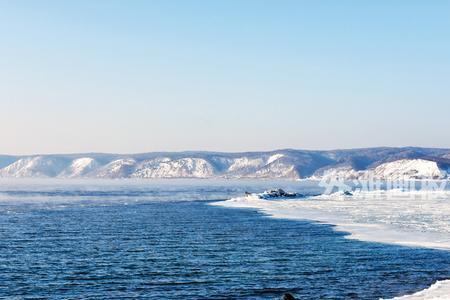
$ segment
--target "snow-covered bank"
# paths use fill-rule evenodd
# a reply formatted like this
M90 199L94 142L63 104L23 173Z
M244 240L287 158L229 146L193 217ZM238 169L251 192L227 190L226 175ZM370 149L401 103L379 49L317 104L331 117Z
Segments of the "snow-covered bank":
M303 199L285 199L274 201L268 201L254 196L234 198L226 201L214 203L216 205L239 208L254 208L275 218L298 219L306 219L336 225L336 230L348 232L348 238L376 242L397 244L410 246L425 247L450 250L450 193L446 191L422 192L418 191L410 192L403 192L396 190L386 191L364 192L356 193L352 196L346 196L338 194L325 195Z
M397 190L360 192L350 196L339 194L325 195L303 199L266 200L253 196L235 198L212 204L227 207L256 209L272 217L277 218L310 220L335 225L336 230L350 233L346 238L375 242L395 244L416 247L423 247L450 250L450 191L416 191L404 192ZM450 299L450 281L441 281L426 290L410 296L405 296L396 299Z
M393 298L392 300L446 300L450 299L450 280L445 280L441 281L438 281L428 288L424 290L418 292L411 295L407 295Z

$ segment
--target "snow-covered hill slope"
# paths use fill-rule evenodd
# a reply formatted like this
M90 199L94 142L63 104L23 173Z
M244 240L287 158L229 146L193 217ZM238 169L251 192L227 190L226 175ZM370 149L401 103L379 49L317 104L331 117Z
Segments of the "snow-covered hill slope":
M34 156L20 159L0 170L0 175L3 177L14 177L18 178L23 177L54 177L58 175L65 167L66 162L62 159L51 157L38 156Z
M329 179L336 179L347 181L357 179L364 177L365 173L365 171L356 171L352 166L344 165L346 166L341 166L333 167L318 171L313 176L309 177L314 180Z
M125 178L130 177L134 170L136 166L136 161L131 158L125 158L123 159L118 159L111 162L100 168L92 173L92 176L100 178Z
M82 158L76 159L72 161L70 165L59 174L58 177L71 178L81 177L85 176L97 168L100 165L92 158L88 157L84 157Z
M131 177L144 178L208 178L214 176L214 170L211 164L207 160L196 158L184 158L173 160L169 158L163 158L161 159L155 159L142 162L131 175Z
M242 157L232 159L228 168L224 176L231 178L267 178L265 179L274 178L281 178L296 179L300 178L296 168L295 164L284 161L285 154L277 153L270 155L262 155L256 158Z
M282 150L263 152L230 153L208 152L183 152L147 153L126 155L108 154L40 155L28 156L12 156L0 155L0 177L47 177L70 178L239 178L270 179L279 178L295 180L301 178L313 178L317 179L338 177L351 180L371 176L384 179L405 177L413 179L432 178L445 178L450 167L449 149L409 148L376 148L326 151Z
M254 176L249 177L262 178L284 178L299 179L300 177L296 169L295 165L277 159L277 160L270 162L266 165L255 172Z
M437 162L421 159L413 159L411 160L405 159L382 164L371 171L375 178L386 179L401 179L405 178L414 179L441 179L446 177L446 171L439 168Z
M397 180L431 179L444 179L448 177L448 174L446 169L439 167L438 163L434 161L422 159L403 159L390 162L384 163L370 169L357 171L350 166L331 168L324 171L320 174L316 174L311 178L316 179L337 179L342 180L365 179Z
M228 168L227 172L231 174L238 175L248 174L253 173L257 170L265 165L265 160L262 158L255 158L241 157L232 160L230 165Z

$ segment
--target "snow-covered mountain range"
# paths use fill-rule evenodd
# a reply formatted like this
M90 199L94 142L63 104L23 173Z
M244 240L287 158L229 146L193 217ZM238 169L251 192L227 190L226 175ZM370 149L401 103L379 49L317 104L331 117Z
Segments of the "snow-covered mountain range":
M226 153L212 152L194 152L150 153L125 155L92 153L88 154L15 156L0 155L0 177L11 177L15 178L30 177L83 178L244 178L265 179L278 178L289 179L312 178L319 179L324 178L358 179L364 178L395 179L405 178L416 179L441 179L450 177L450 149L440 149L407 147L408 148L376 148L322 151L293 150L289 149L265 152Z

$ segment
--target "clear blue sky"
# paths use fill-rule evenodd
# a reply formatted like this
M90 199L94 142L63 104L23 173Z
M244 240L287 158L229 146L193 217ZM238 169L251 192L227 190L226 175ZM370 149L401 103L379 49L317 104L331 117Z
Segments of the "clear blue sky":
M232 151L286 148L322 149L379 146L415 146L450 147L450 1L215 1L14 1L0 0L0 152L17 154L101 151L126 153L165 150L211 150Z

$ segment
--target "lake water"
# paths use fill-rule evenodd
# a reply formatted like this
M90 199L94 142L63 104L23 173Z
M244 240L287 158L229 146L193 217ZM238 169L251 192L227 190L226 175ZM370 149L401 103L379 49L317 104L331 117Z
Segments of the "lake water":
M318 191L313 185L300 183L179 181L157 182L99 182L7 181L0 184L0 297L23 299L154 299L278 299L287 291L302 299L371 299L388 298L421 290L438 280L450 278L450 252L428 249L412 248L344 239L345 233L334 231L332 226L305 221L294 221L269 218L254 210L226 208L208 205L214 201L235 197L247 190L257 191L274 185L313 193Z

